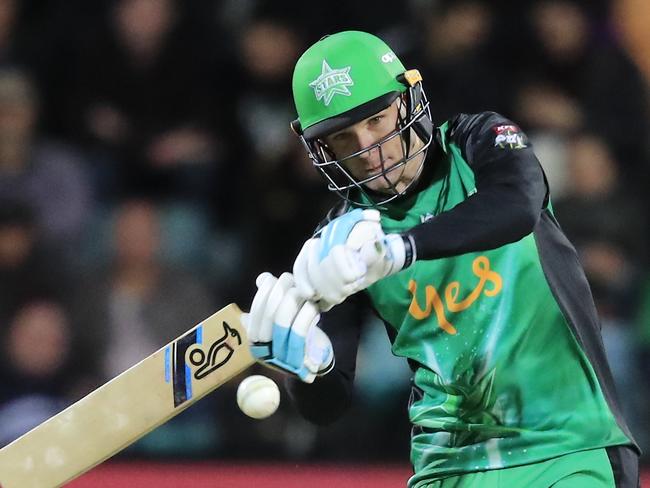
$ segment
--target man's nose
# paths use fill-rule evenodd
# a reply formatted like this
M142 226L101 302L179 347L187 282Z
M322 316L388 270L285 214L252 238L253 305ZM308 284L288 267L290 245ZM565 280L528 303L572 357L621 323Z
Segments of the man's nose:
M358 151L373 145L376 141L374 135L369 132L371 131L360 131L355 133L356 143ZM378 150L376 148L371 149L373 150L365 151L358 156L365 158L371 157L369 156Z

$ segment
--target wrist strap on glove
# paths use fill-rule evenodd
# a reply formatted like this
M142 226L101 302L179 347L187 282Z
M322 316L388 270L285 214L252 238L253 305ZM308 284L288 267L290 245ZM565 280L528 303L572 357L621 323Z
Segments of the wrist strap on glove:
M402 269L408 268L416 259L416 249L414 239L412 235L408 234L400 234L401 239L402 238L404 246L404 252L405 254Z

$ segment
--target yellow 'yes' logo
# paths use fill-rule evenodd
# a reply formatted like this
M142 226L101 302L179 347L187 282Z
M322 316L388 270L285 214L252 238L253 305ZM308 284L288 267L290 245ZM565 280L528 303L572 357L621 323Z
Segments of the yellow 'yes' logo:
M472 262L472 272L480 279L475 288L464 299L459 300L460 284L457 280L447 285L444 291L444 301L434 286L428 284L425 288L426 305L423 310L416 301L417 282L410 280L408 287L412 297L408 312L417 320L421 320L430 316L433 308L441 328L451 335L456 334L456 328L447 320L445 312L457 312L465 310L473 304L483 292L488 298L496 295L502 290L502 278L498 273L490 269L490 260L485 256L479 256ZM492 284L491 288L485 289L488 282Z

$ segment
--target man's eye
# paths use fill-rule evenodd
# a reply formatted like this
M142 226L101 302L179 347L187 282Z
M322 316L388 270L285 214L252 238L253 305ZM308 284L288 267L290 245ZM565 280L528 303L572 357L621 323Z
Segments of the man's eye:
M368 120L372 124L376 124L380 122L383 117L383 115L377 115Z

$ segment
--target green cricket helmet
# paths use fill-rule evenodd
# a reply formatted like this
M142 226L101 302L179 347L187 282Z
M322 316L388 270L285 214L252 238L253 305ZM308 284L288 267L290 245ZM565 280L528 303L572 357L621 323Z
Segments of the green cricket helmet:
M421 78L417 70L407 70L388 45L374 35L357 31L345 31L322 38L308 49L296 63L293 76L293 95L298 117L291 125L301 140L315 166L327 180L329 188L343 198L361 206L381 205L404 194L410 185L398 192L386 175L401 168L412 159L426 152L432 140L433 127L427 98L422 88ZM394 130L371 145L347 155L335 155L324 141L324 137L367 118L387 108L398 99L398 120ZM400 137L404 154L402 160L385 167L382 157L382 171L362 180L355 179L345 167L347 161L376 148L381 152L382 144L396 137ZM363 186L378 178L384 178L392 189L386 194L370 194ZM414 135L423 142L415 151L411 151L411 139ZM419 176L425 158L423 157L417 172Z

